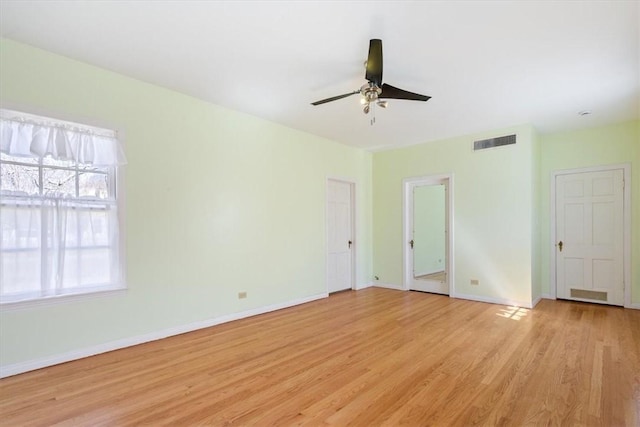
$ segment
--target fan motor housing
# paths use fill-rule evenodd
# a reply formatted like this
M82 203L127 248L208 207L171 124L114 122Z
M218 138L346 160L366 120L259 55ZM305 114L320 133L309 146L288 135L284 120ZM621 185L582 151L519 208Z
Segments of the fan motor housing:
M372 102L378 99L378 97L383 90L373 83L371 82L364 85L360 88L360 92L364 99L368 102Z

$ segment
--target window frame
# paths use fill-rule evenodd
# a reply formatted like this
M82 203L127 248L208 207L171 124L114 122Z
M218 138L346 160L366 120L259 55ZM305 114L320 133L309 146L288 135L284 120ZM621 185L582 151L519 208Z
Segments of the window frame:
M13 164L18 166L37 167L39 176L38 191L37 195L22 196L26 198L37 198L43 200L48 197L44 194L43 169L60 169L74 172L74 181L75 193L72 199L82 203L97 204L96 208L101 210L100 205L105 209L107 205L115 206L118 220L118 276L112 283L95 286L80 286L59 294L47 295L43 291L44 281L40 279L40 286L39 295L23 299L0 301L0 308L3 312L18 309L59 304L73 301L105 297L120 294L127 291L126 268L125 197L125 168L118 165L103 167L97 167L98 171L88 171L92 173L105 173L107 177L107 190L110 196L106 198L80 196L80 177L82 173L82 167L75 163L68 166L48 165L41 159L36 159L36 162L30 163L11 160L1 160L0 164ZM25 113L26 116L37 117L45 121L78 123L89 128L95 128L112 132L118 135L118 142L124 147L123 132L111 126L91 123L89 120L63 119L50 114ZM78 249L89 248L78 243ZM42 242L37 251L43 251ZM6 109L2 104L1 109Z

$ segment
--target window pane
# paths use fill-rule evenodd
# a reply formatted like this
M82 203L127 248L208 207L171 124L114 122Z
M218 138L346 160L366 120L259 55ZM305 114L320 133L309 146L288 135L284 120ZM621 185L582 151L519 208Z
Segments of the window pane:
M102 173L108 174L110 172L110 168L109 167L97 166L86 164L88 165L79 164L77 168L81 171L91 172Z
M40 243L41 239L40 212L39 204L31 205L18 202L23 204L10 205L7 200L0 210L1 237L0 242L0 294L2 298L30 294L37 297L40 293L41 256Z
M79 174L79 187L80 197L91 197L105 199L109 198L108 187L108 175L103 173L81 172Z
M39 248L41 239L41 222L40 205L36 203L31 205L27 203L12 205L7 201L0 211L1 233L0 246L3 250L32 249Z
M38 158L36 157L21 157L9 155L2 152L0 152L0 160L5 161L9 161L20 162L20 163L36 165L38 164Z
M46 166L55 166L69 168L75 168L75 162L71 160L57 160L47 156L42 159L42 164Z
M86 247L97 246L104 246L109 245L109 211L107 210L92 209L83 212L78 218L80 233L80 246Z
M112 264L110 255L111 253L111 248L99 248L101 249L81 250L79 255L80 277L81 277L79 285L82 286L92 286L106 284L111 282L110 272Z
M0 272L0 294L3 296L9 296L24 293L40 293L40 281L41 253L39 250L27 250L12 252L8 252L3 250L0 254L0 261L1 265Z
M63 288L68 289L77 287L79 283L79 268L78 249L67 249L65 251L61 284Z
M108 248L99 248L97 249L71 249L66 251L64 261L63 284L63 288L93 287L110 283L110 277L111 261L110 256L111 250Z
M43 187L45 195L52 193L57 194L63 194L73 196L76 194L75 187L75 177L76 175L74 170L54 169L43 168Z
M39 194L39 178L38 167L24 166L4 163L0 163L0 191L22 192L31 195Z
M64 210L64 217L60 217L58 221L64 221L63 227L65 234L64 246L71 248L82 247L88 248L98 246L106 246L110 244L109 223L109 216L113 214L109 207L101 208L97 206L90 207L86 205L74 204L74 207ZM54 224L50 224L51 229Z
M61 222L62 228L65 233L64 240L64 244L66 248L73 248L79 246L78 229L78 215L81 214L78 207L69 207L65 209L61 209L61 215L58 219L58 221L65 221ZM51 227L55 226L52 223L50 226Z

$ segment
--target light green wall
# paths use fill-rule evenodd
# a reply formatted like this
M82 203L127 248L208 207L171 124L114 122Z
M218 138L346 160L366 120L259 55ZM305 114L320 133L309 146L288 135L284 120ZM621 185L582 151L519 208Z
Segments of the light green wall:
M543 294L550 294L550 280L549 275L550 251L555 247L551 241L550 208L551 177L553 171L613 164L631 163L632 215L632 303L640 304L640 262L638 261L640 252L640 120L624 123L582 130L540 136L542 154L541 159L541 201L540 205L541 231L541 278Z
M532 143L532 169L531 171L533 207L532 226L532 299L534 303L539 300L542 296L541 263L541 236L542 232L541 227L541 178L540 174L542 158L541 157L542 153L540 139L538 134L533 129L531 133Z
M556 170L625 163L631 164L632 174L632 305L640 305L640 263L636 262L640 249L640 204L634 201L640 200L640 141L640 121L631 122L561 133L538 135L532 128L525 126L429 143L412 147L375 153L373 162L374 214L374 274L379 276L381 283L402 284L402 178L454 172L454 239L456 293L483 298L528 302L550 294L549 261L553 244L550 240L550 180L552 172ZM470 147L471 141L514 132L518 133L518 150L513 147L494 149L474 154ZM480 279L480 287L469 286L469 278Z
M4 39L0 45L0 99L4 105L117 127L123 133L128 164L126 168L126 248L128 292L120 295L0 313L0 364L7 365L30 361L252 309L303 299L325 293L325 200L327 176L342 177L356 181L357 243L356 285L362 286L371 281L371 154L126 77ZM246 291L249 298L239 301L237 297L238 291Z
M415 243L413 251L414 261L414 275L428 274L445 270L445 196L444 185L425 185L416 187L414 191L414 237Z
M454 216L453 218L455 293L480 298L529 304L532 300L532 276L533 240L534 186L531 179L534 174L534 132L530 126L519 126L490 132L438 141L410 147L374 153L373 162L373 209L374 273L381 283L401 285L403 280L402 259L404 241L402 230L402 182L403 178L453 173ZM517 133L517 145L473 152L473 140ZM479 286L470 285L470 279L479 279Z

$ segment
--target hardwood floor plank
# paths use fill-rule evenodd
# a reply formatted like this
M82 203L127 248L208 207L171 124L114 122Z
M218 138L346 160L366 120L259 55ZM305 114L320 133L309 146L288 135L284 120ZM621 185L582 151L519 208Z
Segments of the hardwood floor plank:
M4 426L263 425L387 425L453 425L580 425L635 426L640 424L640 311L588 304L544 300L533 310L453 299L437 295L372 288L356 292L338 293L330 298L0 380L0 424Z

